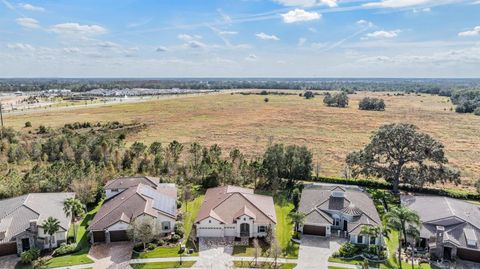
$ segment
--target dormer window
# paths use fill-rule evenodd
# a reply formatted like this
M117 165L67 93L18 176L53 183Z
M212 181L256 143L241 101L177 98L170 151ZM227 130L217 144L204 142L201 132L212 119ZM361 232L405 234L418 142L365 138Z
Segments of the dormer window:
M475 230L469 229L464 229L464 231L466 242L468 247L471 247L476 248L477 246L477 242L478 240L474 231Z
M110 190L113 192L118 192L118 189L115 188L115 189Z

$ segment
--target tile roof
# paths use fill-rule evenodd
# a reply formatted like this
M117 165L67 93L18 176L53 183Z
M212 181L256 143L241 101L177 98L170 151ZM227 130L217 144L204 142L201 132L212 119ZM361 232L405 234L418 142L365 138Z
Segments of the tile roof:
M354 229L362 225L377 225L381 223L380 217L372 200L363 190L356 186L341 186L329 184L310 184L305 186L304 190L302 191L301 200L299 206L299 211L304 213L307 215L313 211L317 210L328 214L329 211L338 211L353 216L353 222L349 223L348 231L353 233ZM334 192L344 192L344 198L338 197L334 197L330 194Z
M28 229L31 220L36 220L38 226L41 226L46 219L51 216L59 220L61 229L68 230L70 223L70 217L66 216L63 210L63 203L68 198L75 197L75 193L33 193L0 201L0 232L4 232L4 235L0 242L7 242L20 233Z
M441 226L445 227L444 240L460 247L480 250L480 242L474 247L468 246L466 238L475 236L478 240L480 237L480 207L476 205L460 200L446 197L425 195L426 196L413 196L405 195L401 197L402 203L411 209L417 212L422 222L421 237L428 238L436 235L436 226Z
M136 186L141 183L152 187L155 187L159 185L159 178L144 176L135 176L133 177L124 177L116 178L111 180L106 183L104 189L126 189L131 187Z
M140 183L127 189L108 200L104 203L90 224L88 230L103 230L120 221L128 223L140 215L147 214L157 218L159 212L170 217L175 219L177 215L176 200L176 188L174 184L161 184L155 189L151 186Z
M205 198L195 222L198 222L208 217L212 217L224 223L230 224L234 222L238 215L242 210L246 213L254 216L256 223L276 223L276 217L273 198L269 196L254 194L254 190L251 189L233 186L223 186L214 188L208 189L206 193Z

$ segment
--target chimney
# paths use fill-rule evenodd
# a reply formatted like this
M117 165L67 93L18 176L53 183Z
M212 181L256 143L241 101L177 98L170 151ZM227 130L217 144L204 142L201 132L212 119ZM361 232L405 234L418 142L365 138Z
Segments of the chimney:
M443 243L444 237L445 227L441 226L436 226L436 238L435 255L436 257L442 259L444 254Z
M34 220L30 220L29 223L29 230L33 233L37 233L37 221L35 218Z
M436 239L437 243L443 243L444 233L445 229L444 226L436 226Z

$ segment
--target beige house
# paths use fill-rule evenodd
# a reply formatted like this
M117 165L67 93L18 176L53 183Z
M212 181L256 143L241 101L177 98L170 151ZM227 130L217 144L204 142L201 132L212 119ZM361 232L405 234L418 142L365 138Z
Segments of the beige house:
M224 186L209 189L207 190L204 201L201 207L195 223L197 237L240 237L249 238L266 236L268 228L275 229L276 221L276 217L273 199L269 196L254 194L254 190L250 189L233 186Z

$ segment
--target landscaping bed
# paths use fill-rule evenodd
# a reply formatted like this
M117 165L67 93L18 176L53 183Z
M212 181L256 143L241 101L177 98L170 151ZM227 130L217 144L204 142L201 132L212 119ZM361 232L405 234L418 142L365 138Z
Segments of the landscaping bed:
M292 263L277 263L277 266L275 267L273 262L258 262L255 266L255 263L250 261L234 261L234 266L237 268L266 268L285 269L293 269L298 264Z
M155 269L176 268L192 268L195 263L195 261L183 261L182 263L178 262L161 262L147 263L129 264L135 269Z

